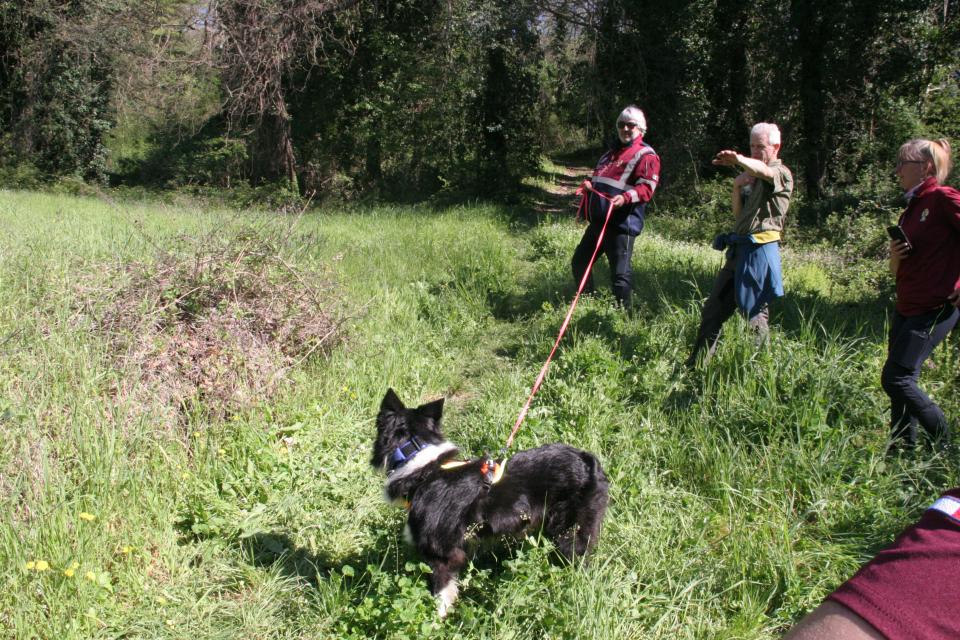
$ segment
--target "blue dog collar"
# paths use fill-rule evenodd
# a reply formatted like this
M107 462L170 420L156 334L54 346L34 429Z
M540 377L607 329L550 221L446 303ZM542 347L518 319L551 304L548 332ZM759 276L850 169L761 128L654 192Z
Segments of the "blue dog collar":
M403 443L395 449L390 458L388 465L388 471L392 472L401 467L418 454L425 447L415 436Z

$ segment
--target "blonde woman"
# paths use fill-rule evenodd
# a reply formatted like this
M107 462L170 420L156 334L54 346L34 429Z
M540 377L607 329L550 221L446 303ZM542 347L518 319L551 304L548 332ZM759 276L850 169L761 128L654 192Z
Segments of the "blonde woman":
M960 191L941 185L949 173L951 162L950 144L945 140L914 139L904 144L898 152L896 173L908 203L898 223L904 238L890 240L890 268L896 279L896 305L891 324L888 357L881 374L881 384L891 401L891 436L893 449L914 447L917 443L918 426L943 447L949 444L950 428L942 410L918 386L921 365L958 322L960 299Z
M960 192L942 185L950 170L950 146L946 140L914 139L901 146L895 171L908 203L898 223L904 238L890 241L890 268L896 278L897 301L891 327L888 358L881 375L883 387L890 397L894 445L914 446L918 424L934 437L946 442L950 435L942 410L917 386L921 364L958 322L960 298ZM955 640L960 637L960 618L952 613L960 599L960 583L955 572L960 563L960 486L946 492L892 542L789 632L783 640L903 640L919 638L926 640Z

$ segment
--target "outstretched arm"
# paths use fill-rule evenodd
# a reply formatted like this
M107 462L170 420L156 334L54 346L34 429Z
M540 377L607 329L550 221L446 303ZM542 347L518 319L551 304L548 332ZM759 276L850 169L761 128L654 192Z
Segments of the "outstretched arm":
M742 155L733 150L723 150L718 152L711 163L718 166L739 166L747 173L753 177L763 179L769 182L773 182L776 174L777 173L761 160Z

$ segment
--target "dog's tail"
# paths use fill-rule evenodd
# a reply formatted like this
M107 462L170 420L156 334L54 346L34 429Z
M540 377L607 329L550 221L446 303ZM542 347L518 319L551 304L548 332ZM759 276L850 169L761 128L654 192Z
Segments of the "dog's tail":
M582 499L580 506L577 510L577 527L575 537L575 554L581 557L585 556L592 547L596 545L607 506L609 482L598 460L593 454L586 452L581 452L581 456L588 471L588 478L581 492Z
M609 486L609 482L596 456L591 453L581 450L580 455L588 471L588 479L583 491L588 494L595 492L599 489L606 495Z

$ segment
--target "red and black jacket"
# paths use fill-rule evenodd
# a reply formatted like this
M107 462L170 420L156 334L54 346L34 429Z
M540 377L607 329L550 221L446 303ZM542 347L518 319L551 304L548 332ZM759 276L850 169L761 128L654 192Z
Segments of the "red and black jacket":
M613 211L609 228L635 236L642 232L646 205L652 198L659 181L660 160L655 151L639 136L629 144L616 146L601 157L590 179L594 189L610 198L624 193L630 202ZM607 210L609 200L590 192L587 209L587 217L591 224L602 226Z

